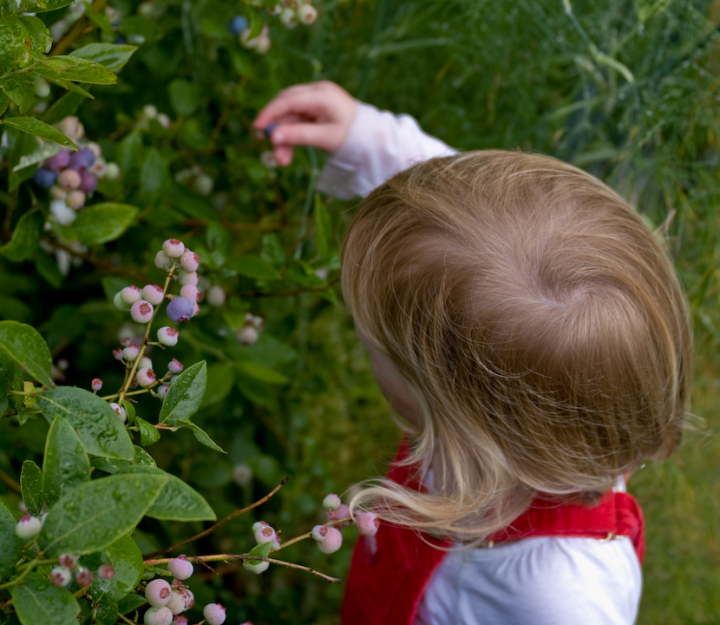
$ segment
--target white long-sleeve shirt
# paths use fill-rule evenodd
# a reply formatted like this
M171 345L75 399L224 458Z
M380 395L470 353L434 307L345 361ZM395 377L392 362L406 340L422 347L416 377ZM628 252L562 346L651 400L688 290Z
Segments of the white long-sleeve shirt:
M640 566L630 538L623 538L606 542L587 538L541 537L527 539L490 548L461 550L449 553L431 579L420 605L415 625L629 625L635 622L642 586ZM365 196L392 176L415 164L433 157L452 155L456 152L440 141L425 134L411 117L394 115L360 103L356 115L344 144L325 166L318 180L317 189L342 199Z

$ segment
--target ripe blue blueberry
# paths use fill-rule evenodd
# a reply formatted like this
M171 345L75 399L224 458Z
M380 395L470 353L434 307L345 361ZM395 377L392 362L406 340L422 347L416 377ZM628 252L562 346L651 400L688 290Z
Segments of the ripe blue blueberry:
M278 127L278 124L274 123L272 123L267 126L266 127L263 132L264 132L266 138L270 140L272 132Z
M86 147L77 152L71 153L69 167L72 169L79 170L83 168L89 168L96 161L96 157L92 149Z
M98 185L97 177L88 171L81 171L81 182L79 188L82 192L86 194L90 194L94 192Z
M33 176L33 180L42 188L50 188L54 183L57 177L57 173L49 169L41 167L36 170Z
M194 314L195 304L187 299L181 297L177 297L170 302L167 307L167 315L174 322L179 323L188 321Z
M62 150L57 154L47 159L44 164L45 167L54 171L59 171L67 167L70 161L70 153L66 150Z
M247 19L243 16L235 16L228 25L228 29L231 34L235 36L239 36L247 27L248 23Z

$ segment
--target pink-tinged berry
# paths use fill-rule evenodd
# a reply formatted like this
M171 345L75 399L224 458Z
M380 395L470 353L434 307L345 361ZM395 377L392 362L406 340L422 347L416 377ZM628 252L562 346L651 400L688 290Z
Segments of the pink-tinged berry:
M319 550L326 554L331 554L338 550L342 545L342 535L340 531L334 527L329 527L327 530L327 534L323 541L317 543Z
M114 578L116 572L113 566L109 563L103 563L99 568L98 573L103 579L110 580Z
M196 272L198 268L200 261L199 255L187 249L182 255L180 261L183 269L188 272Z
M156 380L156 376L153 370L148 368L142 368L137 373L138 382L141 387L146 388L154 384Z
M51 569L50 578L51 582L56 586L63 587L61 586L66 586L71 583L72 579L72 573L67 567L63 566L56 566Z
M152 362L148 357L144 356L138 361L138 365L137 368L138 370L147 368L148 369L152 369Z
M102 380L98 378L94 378L91 383L91 387L94 392L99 392L102 388L103 384Z
M178 341L179 337L179 333L177 329L170 327L166 326L160 328L157 333L158 342L165 346L172 347L176 345Z
M208 291L207 296L207 300L210 305L214 307L219 307L223 305L226 299L226 294L224 290L218 285L213 285Z
M254 532L254 536L257 543L261 544L275 541L277 537L275 531L272 527L268 526L260 529Z
M59 564L62 566L72 570L76 567L79 561L79 557L73 554L64 553L59 556Z
M171 611L173 615L178 615L185 611L185 602L183 597L181 593L176 590L172 590L171 597L166 607Z
M340 497L335 494L329 494L324 498L322 503L323 507L329 510L337 510L341 506L341 502Z
M18 508L25 514L28 512L27 507L27 506L23 500L21 500L18 504Z
M91 195L96 190L98 185L98 181L96 177L91 172L87 171L83 171L80 173L81 177L81 183L78 189L87 195Z
M166 606L161 606L159 607L152 607L145 612L144 619L145 625L171 625L173 618L172 612Z
M136 360L139 354L139 348L133 345L128 345L130 346L124 348L122 352L123 359L129 362L132 362Z
M161 607L165 606L169 603L171 595L171 586L167 581L160 579L154 579L148 583L145 592L146 599L151 606L156 607Z
M200 307L198 303L196 303L194 304L193 317L194 317L198 315L200 311Z
M113 303L115 307L119 310L124 312L130 310L131 306L130 304L125 303L122 297L122 293L118 292L113 299Z
M85 129L76 116L69 116L60 121L60 131L72 140L76 142L85 135Z
M258 521L253 524L252 529L254 533L265 527L270 527L268 523L264 521Z
M176 259L181 257L185 251L185 247L183 243L176 239L169 239L164 242L162 247L164 252L169 258Z
M193 316L194 312L195 303L182 297L176 297L167 305L167 315L173 322L180 323L186 322Z
M56 185L50 186L49 193L51 199L56 200L66 200L68 195L67 191Z
M308 25L314 23L317 17L317 10L310 5L303 5L298 11L298 18L301 23Z
M66 203L68 207L74 210L78 210L84 207L86 202L86 196L84 192L80 190L75 190L68 194L66 199Z
M92 573L88 568L84 567L80 567L76 573L76 581L79 585L84 587L92 584L94 577Z
M116 403L111 403L110 406L116 413L124 424L127 420L127 414L125 408L120 406Z
M252 345L258 340L259 336L258 332L255 328L247 326L243 328L237 332L236 337L239 342L243 345Z
M199 276L198 278L197 272L188 272L180 269L179 276L179 281L182 286L188 285L197 286L199 281Z
M112 351L113 356L116 360L121 361L123 360L123 350L119 349L117 349Z
M66 169L59 173L57 180L57 184L67 190L80 188L82 180L81 175L76 170L70 169Z
M95 142L88 142L87 145L87 149L88 149L92 152L96 159L100 157L102 153L102 149L100 145Z
M160 386L159 386L156 391L157 396L161 399L165 398L170 387L169 385L165 384Z
M233 473L233 479L238 486L245 487L249 485L252 479L253 475L253 471L248 465L244 464L238 464L234 466Z
M193 564L187 560L186 556L182 555L170 561L167 567L170 572L179 580L183 581L189 578L193 572Z
M68 166L70 162L70 153L66 150L62 150L54 156L49 158L45 160L44 166L49 169L56 171L60 171Z
M180 615L179 616L175 616L173 623L176 625L188 625L189 621L188 621L187 617Z
M126 304L131 305L141 300L142 296L141 291L137 286L132 285L124 288L120 292L121 298Z
M342 504L335 510L328 510L327 515L327 521L336 521L344 519L350 519L351 517L350 511L347 505ZM344 523L336 524L335 527L342 529L350 525L349 521Z
M170 269L174 261L168 257L164 251L158 251L155 257L154 263L159 269L168 270Z
M265 561L244 561L242 566L247 570L258 575L266 571L269 567L270 563Z
M87 170L92 174L98 179L102 179L106 177L108 167L106 162L102 159L98 158L94 164Z
M139 300L133 304L130 311L133 320L138 323L148 323L152 318L154 310L152 305L144 300Z
M375 514L368 512L361 512L355 515L355 524L360 534L367 536L374 536L377 532L380 525L380 521Z
M220 604L207 604L203 610L203 614L208 625L221 625L225 622L226 616L225 608Z
M142 290L142 298L147 301L154 306L161 304L163 300L163 290L161 286L155 285L145 285Z
M59 359L57 362L57 366L60 370L64 372L65 370L66 372L69 367L69 362L68 360L63 358L64 359Z
M190 589L186 588L183 592L183 596L185 603L185 611L192 609L195 603L194 595Z
M196 286L189 284L181 287L180 292L180 296L192 302L196 303L200 300L199 292Z
M273 169L278 168L279 164L274 155L273 151L266 151L261 154L260 158L261 162L265 167L269 169Z
M312 538L318 542L322 542L327 537L328 529L325 525L316 525L312 531Z
M42 523L40 519L29 514L24 514L19 520L16 526L15 531L16 536L22 540L29 540L38 535L42 527Z
M178 374L182 372L184 368L184 366L181 362L176 359L172 359L168 365L168 370L174 374Z
M123 347L131 346L132 342L132 336L127 334L123 332L119 333L119 341Z

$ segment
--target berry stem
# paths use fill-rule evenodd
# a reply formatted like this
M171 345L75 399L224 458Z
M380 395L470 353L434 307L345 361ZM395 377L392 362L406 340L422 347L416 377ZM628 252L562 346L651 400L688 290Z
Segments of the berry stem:
M124 399L128 394L129 386L136 373L138 364L143 357L148 344L148 340L154 320L160 309L160 305L153 308L153 314L147 325L141 348L136 359L135 359L128 375L119 394L117 403L121 404ZM177 264L173 263L166 278L163 289L163 299L168 290L176 265Z
M243 560L262 561L308 572L322 578L331 583L340 583L342 579L332 577L305 566L289 562L261 556L246 554L217 554L208 556L187 556L188 561L197 563L212 562L227 562L235 560ZM172 558L163 558L161 559L152 559L144 561L144 565L156 565L169 563Z
M36 567L40 561L39 559L34 559L28 563L27 568L15 579L4 584L0 584L0 590L14 586L20 584L26 575Z
M118 612L118 616L121 620L130 625L138 625L138 624L124 616L124 615Z
M312 531L307 533L306 533L289 540L276 549L272 549L269 553L274 553L279 551L291 545L311 537L312 535ZM354 519L350 518L345 518L347 519L336 520L328 522L323 525L326 527L331 527L335 525L348 522L352 523Z
M205 530L189 538L179 542L171 546L154 552L143 557L150 558L167 553L188 543L193 542L203 537L208 535L220 527L233 519L266 502L287 482L289 478L285 478L282 482L263 498L244 508L236 510L224 518ZM163 561L169 561L169 559Z

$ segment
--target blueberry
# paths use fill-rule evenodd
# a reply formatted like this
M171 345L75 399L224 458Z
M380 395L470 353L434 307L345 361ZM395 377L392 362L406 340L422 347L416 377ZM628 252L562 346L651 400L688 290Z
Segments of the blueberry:
M55 171L59 171L67 167L70 161L70 153L66 150L62 150L57 154L45 160L45 167Z
M57 172L41 167L36 170L34 174L33 178L36 183L43 188L50 188L54 183L57 177Z
M235 16L228 25L229 32L233 35L238 36L247 28L248 24L248 20L243 16Z
M114 43L118 45L122 45L127 43L127 40L125 36L121 34L117 34L116 38Z
M195 307L193 302L181 297L177 297L170 302L167 307L167 314L170 319L175 322L184 322L189 320L193 316Z
M270 139L272 132L277 128L278 124L272 123L266 127L263 131L267 139Z
M77 152L73 153L70 157L69 167L73 169L78 170L85 168L89 168L95 162L96 158L92 149L86 147Z
M81 181L79 189L86 194L90 194L94 192L98 185L97 178L91 173L87 171L81 171Z

